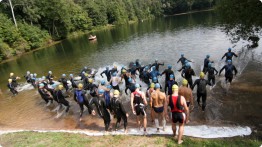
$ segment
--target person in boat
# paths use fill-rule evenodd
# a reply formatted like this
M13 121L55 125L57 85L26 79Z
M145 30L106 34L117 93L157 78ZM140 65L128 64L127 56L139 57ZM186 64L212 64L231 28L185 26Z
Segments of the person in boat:
M208 68L208 64L210 63L214 63L214 62L210 60L210 55L206 55L206 58L204 60L204 66L202 72L206 73L204 72L206 72Z
M167 97L167 102L166 104L170 107L172 115L172 127L174 138L175 140L177 137L178 143L178 144L182 144L183 143L182 136L183 138L184 128L184 124L187 123L188 123L189 117L189 111L187 106L186 101L184 97L178 94L179 89L177 85L173 85L172 89L173 93L168 99ZM178 136L176 136L176 123L179 122ZM168 114L166 117L168 118Z
M148 134L147 133L147 129L146 131L147 125L147 116L145 110L147 104L147 100L146 100L144 92L140 91L140 86L139 84L135 84L136 90L132 93L131 94L131 109L134 115L136 115L136 118L137 124L139 128L140 129L142 125L141 124L141 120L140 116L142 115L143 124L144 130L144 135Z
M184 54L181 54L181 56L177 62L177 63L181 62L183 68L183 66L187 63L184 61L193 62L184 57Z
M13 95L14 96L18 94L18 92L14 86L13 87L12 79L8 79L8 83L7 86Z
M193 83L192 76L195 76L195 73L193 69L192 69L190 64L188 62L186 65L186 69L183 70L181 74L181 76L187 80L190 87L192 87Z
M106 70L105 70L100 74L103 79L103 74L105 74L107 78L108 83L109 82L111 78L111 70L110 72L109 67L106 67Z
M236 68L232 63L232 60L228 60L227 63L229 64L222 66L224 67L220 70L219 75L220 76L222 71L225 69L225 80L227 84L227 82L231 83L233 79L233 71L235 74L235 76L238 72Z
M80 116L79 120L82 121L82 117L84 108L85 105L88 109L89 114L93 113L91 114L95 115L95 111L93 109L92 105L89 105L89 101L87 100L86 95L85 97L86 92L87 91L83 90L83 84L79 83L81 84L78 84L78 88L74 91L74 100L79 104L80 110Z
M159 59L155 59L155 63L152 64L151 67L155 67L155 70L158 71L159 71L159 67L160 65L164 66L164 61L163 63L159 63L158 60Z
M46 103L47 106L51 105L49 104L54 102L53 101L53 100L50 93L44 88L44 84L42 83L40 83L38 89L38 91L41 97Z
M193 94L191 88L188 88L188 81L185 79L183 79L182 82L182 84L179 88L178 94L184 97L186 101L187 107L190 108L190 106L192 111L194 108L193 98ZM189 111L188 113L190 113Z
M172 86L174 85L178 85L178 83L176 82L173 74L172 73L169 77L169 80L167 82L167 86L166 84L167 87L165 91L165 94L167 89L167 95L171 95L172 93Z
M118 130L121 120L122 119L124 123L124 133L127 133L127 119L129 115L128 114L121 100L120 93L118 90L114 90L113 94L113 98L111 99L110 104L111 111L115 116L117 120L116 122L115 129L116 130Z
M205 110L206 104L207 93L206 86L209 85L211 86L211 83L205 79L204 80L205 75L202 71L200 74L200 79L197 79L194 83L191 88L193 90L196 84L197 86L197 101L199 106L201 107L200 102L200 98L202 98L202 112L206 111Z
M49 71L47 77L46 75L46 79L48 79L48 83L51 85L55 83L53 81L54 77L52 71Z
M233 49L229 48L228 47L228 52L224 54L224 55L221 59L222 61L225 56L226 58L226 62L229 60L233 61L232 60L233 56L238 57L235 53L231 51Z
M215 75L219 74L218 73L218 72L213 66L212 68L212 63L208 63L208 67L205 73L205 74L208 73L208 80L211 84L213 87L215 84Z
M169 81L170 75L174 75L174 71L172 70L172 66L170 65L168 65L168 68L164 70L161 74L161 77L164 73L165 75L165 88L164 89L166 93L167 87L168 86L167 83L168 79Z
M29 83L30 83L31 80L30 71L28 71L27 71L25 76L24 74L24 77L28 84Z

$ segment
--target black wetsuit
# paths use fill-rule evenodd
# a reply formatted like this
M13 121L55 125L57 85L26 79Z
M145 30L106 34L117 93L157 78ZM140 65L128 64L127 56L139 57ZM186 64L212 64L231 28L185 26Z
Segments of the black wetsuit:
M209 58L205 58L204 61L204 66L202 71L205 73L208 67L209 62L210 62ZM212 63L212 62L211 61L211 63Z
M214 67L208 67L205 73L205 74L208 73L208 80L212 85L212 87L215 83L215 73L217 76L218 72Z
M187 80L190 87L192 87L193 83L192 76L195 76L195 74L194 70L190 68L187 68L183 70L181 74L181 76Z
M165 74L165 89L164 87L165 92L166 92L168 85L167 86L167 81L169 81L170 77L170 75L174 75L174 71L171 69L165 69L161 74L161 75ZM174 79L175 81L175 76Z
M130 83L128 80L130 77L125 74L124 73L123 77L125 81L125 83L126 89Z
M111 120L110 118L110 114L107 108L106 103L104 97L104 96L100 97L98 99L98 107L100 112L98 113L100 113L102 118L103 118L105 127L105 131L108 131L110 124Z
M50 101L53 102L53 100L50 95L49 95L47 90L44 88L39 88L38 91L43 100L47 103Z
M77 89L76 91L75 89L74 96L74 100L79 104L80 108L80 117L82 117L84 108L84 104L88 109L88 111L90 115L93 109L91 105L89 105L89 103L85 95L86 93L86 91Z
M188 62L192 62L191 61L184 57L181 57L177 62L177 63L181 62L182 66L185 65L185 61L187 60Z
M225 73L226 83L227 81L231 83L233 78L233 70L235 72L235 76L236 75L238 71L237 70L235 66L231 64L230 64L223 66L224 67L220 70L219 74L220 76L221 72L225 69Z
M9 77L9 79L12 79L12 86L16 88L18 85L17 80L15 76L11 76L13 77Z
M102 117L101 111L99 107L98 101L97 92L98 87L94 84L90 83L88 86L88 88L90 91L91 98L90 101L90 105L91 105L95 104L97 111L100 117Z
M31 82L31 78L30 74L26 74L27 75L24 75L25 78L28 84L29 83Z
M61 90L58 90L57 93L57 98L59 102L60 103L67 107L66 110L66 112L68 112L70 107L69 103L65 98Z
M149 72L147 71L143 71L142 75L143 73L143 80L149 87L150 82L150 78L151 76Z
M77 88L77 84L75 82L73 78L70 78L70 80L72 84L72 88Z
M238 57L234 52L229 52L225 53L223 57L220 59L224 59L222 58L226 57L226 61L231 60L232 62L232 58L233 56Z
M50 80L49 81L49 84L52 84L50 85L54 84L53 80L54 76L52 74L48 74L46 77L46 79Z
M12 84L13 83L8 83L7 86L9 88L13 95L14 95L18 94L17 90L15 88Z
M59 78L59 83L60 81L63 85L63 86L66 90L67 92L69 88L67 84L67 79L65 78L61 78L60 80Z
M111 76L113 73L118 73L118 72L117 68L112 68L110 71Z
M135 89L135 84L133 83L129 83L129 86L128 84L125 90L126 95L128 95L127 92L128 88L131 92L131 93L135 91L136 87Z
M111 110L115 115L117 119L116 125L116 129L117 129L121 121L122 118L124 122L124 129L126 129L127 125L127 117L126 115L127 113L121 101L117 98L113 97L110 102L110 106Z
M109 82L111 78L111 74L110 70L105 70L100 74L102 78L104 73L105 74L107 78L108 83Z
M159 66L162 65L163 66L165 64L157 63L156 62L152 64L150 68L154 66L155 66L155 68L158 72L159 70Z
M206 98L207 96L206 85L210 85L211 86L210 82L204 79L197 79L194 83L191 88L193 90L195 85L197 85L197 101L200 106L200 98L202 98L202 109L204 112L206 105Z
M167 83L168 96L169 95L173 94L172 93L172 86L174 85L178 85L178 83L174 80L168 80ZM165 88L165 92L166 94L166 90Z

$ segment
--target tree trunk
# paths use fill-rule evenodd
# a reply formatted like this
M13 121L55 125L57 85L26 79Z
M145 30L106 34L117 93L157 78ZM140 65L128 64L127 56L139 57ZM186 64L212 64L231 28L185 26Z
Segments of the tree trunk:
M14 13L12 4L11 0L9 0L9 2L12 14L13 18L16 28L17 28L17 25Z

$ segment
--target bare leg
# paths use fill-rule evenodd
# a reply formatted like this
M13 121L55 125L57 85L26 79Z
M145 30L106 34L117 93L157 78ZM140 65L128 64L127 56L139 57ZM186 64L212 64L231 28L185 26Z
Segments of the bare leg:
M178 144L181 144L183 142L182 138L184 130L184 123L180 123L179 125L178 136Z
M136 116L136 119L139 130L140 130L141 126L140 125L140 120L139 116Z
M174 138L176 138L176 124L174 123L172 123L172 127Z
M146 131L147 123L147 119L146 114L143 118L144 126L144 131Z

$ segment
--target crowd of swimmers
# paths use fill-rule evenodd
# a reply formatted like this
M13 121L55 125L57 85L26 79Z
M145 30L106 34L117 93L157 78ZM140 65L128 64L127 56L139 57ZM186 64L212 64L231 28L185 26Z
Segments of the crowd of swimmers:
M130 113L136 115L136 121L139 128L143 128L144 134L147 134L147 118L155 124L157 133L160 131L160 121L162 121L162 128L164 132L166 128L166 121L171 120L172 124L173 133L179 144L183 142L182 137L184 129L184 124L189 122L189 109L194 109L194 103L192 90L197 86L196 102L204 113L206 106L207 90L206 85L214 86L215 82L215 76L225 70L225 81L231 83L233 78L233 73L237 75L237 69L232 63L232 57L237 55L229 49L222 58L226 57L226 65L218 72L213 65L213 61L210 60L210 55L206 55L202 72L199 75L199 79L193 81L192 76L196 75L190 64L191 61L185 58L184 54L181 54L181 58L176 63L182 62L182 68L178 70L183 78L180 87L175 79L174 72L170 64L163 72L159 72L159 66L164 66L164 63L159 63L157 59L153 64L142 66L138 59L130 65L128 69L123 66L120 70L115 66L110 70L108 66L100 75L101 77L106 76L106 80L96 81L100 84L95 84L94 80L97 73L90 73L88 68L84 66L79 75L80 78L78 82L72 73L69 76L69 80L64 73L59 80L59 84L55 81L52 71L49 71L47 76L41 78L37 78L37 74L32 74L28 71L25 76L26 81L38 89L39 94L48 106L55 101L57 105L57 111L63 107L65 112L69 112L70 104L66 98L72 94L74 100L79 104L80 110L80 121L82 120L84 108L86 106L89 114L94 115L98 115L103 119L106 133L110 130L111 122L112 118L116 118L116 122L113 129L118 130L122 119L124 127L124 132L127 133L128 118ZM8 87L14 96L18 94L16 87L18 86L17 81L21 78L16 76L11 72L8 81ZM130 107L131 112L129 112L122 100L124 92L128 96L130 91ZM141 86L138 82L136 76L139 75L140 81L145 83L147 90L142 92ZM165 81L163 87L158 81L158 77L165 74ZM119 86L124 79L125 89L121 91ZM176 123L179 122L178 137L176 133ZM71 87L68 86L68 79L71 83ZM208 74L206 81L205 74ZM66 96L65 93L71 93ZM149 111L146 107L150 107ZM150 113L149 117L146 116Z

